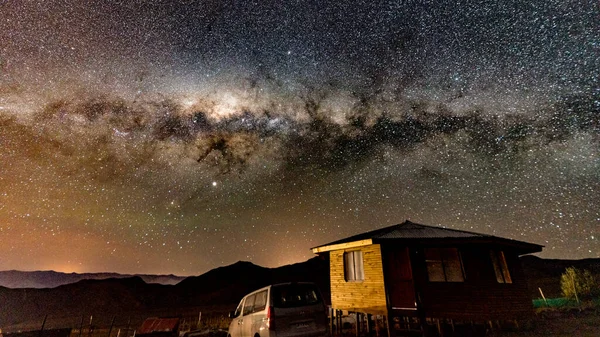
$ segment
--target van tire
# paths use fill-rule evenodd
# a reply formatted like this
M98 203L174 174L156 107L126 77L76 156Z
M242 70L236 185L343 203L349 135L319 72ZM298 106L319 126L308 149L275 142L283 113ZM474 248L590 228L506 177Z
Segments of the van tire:
M253 336L255 337L259 337L261 336L257 333Z

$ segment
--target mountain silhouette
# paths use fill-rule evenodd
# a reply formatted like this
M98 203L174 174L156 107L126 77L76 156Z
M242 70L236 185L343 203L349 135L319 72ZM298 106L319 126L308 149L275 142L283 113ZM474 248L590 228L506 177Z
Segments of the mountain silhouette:
M89 279L130 278L128 277L138 276L143 279L146 283L155 283L169 285L175 285L186 277L171 275L149 275L147 274L135 275L112 273L65 273L53 271L24 271L10 270L8 271L0 271L0 286L8 288L53 288L58 286L77 282L82 280Z
M221 310L232 310L246 293L272 283L300 281L316 282L322 290L325 298L328 298L329 282L328 262L320 257L316 257L304 262L276 268L264 268L242 260L231 265L217 268L199 276L188 277L175 285L148 284L139 276L123 278L111 278L99 280L84 280L52 288L37 289L33 288L25 288L15 289L0 287L0 327L4 328L12 325L40 321L47 315L54 317L89 317L99 313L122 316L153 314L180 314L188 308L217 307ZM78 321L72 318L70 322Z
M249 292L269 284L288 282L314 282L319 286L327 303L330 303L329 268L329 260L319 257L315 257L304 262L273 268L267 268L255 265L251 262L241 261L211 270L199 276L188 277L174 285L149 284L140 276L94 280L84 280L51 288L38 289L32 288L15 289L0 287L0 328L7 332L33 327L38 329L44 317L48 314L47 328L77 327L85 316L87 320L94 316L94 326L110 326L112 317L116 317L121 326L129 325L133 326L147 317L196 315L200 312L215 313L226 317L226 312L233 310L242 297ZM539 287L548 298L560 297L560 276L568 266L589 270L600 279L600 259L570 260L543 259L533 256L525 256L521 258L524 271L528 278L529 288L532 298L539 298Z

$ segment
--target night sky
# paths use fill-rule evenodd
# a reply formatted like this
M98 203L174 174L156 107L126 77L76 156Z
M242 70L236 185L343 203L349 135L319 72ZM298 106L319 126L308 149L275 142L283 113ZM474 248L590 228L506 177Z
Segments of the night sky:
M10 0L0 2L0 269L94 272L201 274L213 268L243 260L270 267L303 261L313 256L309 248L352 235L409 220L414 222L490 234L545 245L540 257L570 259L600 257L600 7L598 0L464 1L263 0L259 1L144 1Z

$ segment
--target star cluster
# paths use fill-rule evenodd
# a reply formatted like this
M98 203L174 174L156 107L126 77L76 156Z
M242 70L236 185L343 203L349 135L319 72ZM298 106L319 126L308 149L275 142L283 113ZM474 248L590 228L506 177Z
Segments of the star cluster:
M272 267L309 258L311 247L357 233L408 220L512 238L546 245L542 256L556 258L600 257L599 238L600 164L599 7L598 2L535 1L521 4L465 2L381 1L110 1L86 4L69 1L8 1L0 4L0 241L0 269L196 274L241 259Z

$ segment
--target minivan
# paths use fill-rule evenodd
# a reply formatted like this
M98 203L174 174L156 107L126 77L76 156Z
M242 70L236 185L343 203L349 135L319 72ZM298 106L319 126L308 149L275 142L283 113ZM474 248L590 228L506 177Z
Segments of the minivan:
M327 315L325 305L321 294L315 283L295 282L270 285L252 292L245 296L240 302L235 311L228 314L232 319L228 332L228 337L322 337L328 334Z

